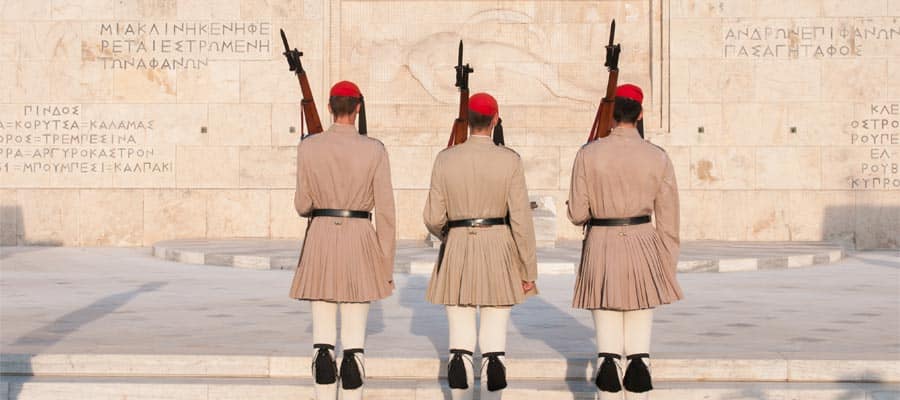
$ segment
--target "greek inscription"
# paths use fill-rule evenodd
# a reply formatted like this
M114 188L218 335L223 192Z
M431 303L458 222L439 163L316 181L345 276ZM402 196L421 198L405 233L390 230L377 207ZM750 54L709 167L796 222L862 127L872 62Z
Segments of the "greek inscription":
M867 108L867 115L850 122L852 131L849 135L849 145L864 147L869 159L861 159L859 165L848 179L850 188L858 190L895 190L900 189L900 162L895 161L900 154L897 146L900 146L900 119L893 116L900 115L900 103L885 103L881 104L870 104Z
M144 135L154 133L155 120L143 119L86 119L82 114L79 106L51 105L23 105L15 116L0 116L0 172L24 175L33 174L139 174L146 175L170 173L174 171L174 160L154 147L142 143Z
M886 18L845 21L823 20L798 25L791 21L780 22L742 21L723 26L723 54L725 58L768 59L831 58L847 58L864 56L866 49L881 48L881 43L900 40L900 20Z
M99 39L97 43L86 50L92 59L101 61L104 69L128 70L181 70L202 69L208 67L210 59L268 60L273 50L271 22L166 22L144 23L108 22L98 24Z

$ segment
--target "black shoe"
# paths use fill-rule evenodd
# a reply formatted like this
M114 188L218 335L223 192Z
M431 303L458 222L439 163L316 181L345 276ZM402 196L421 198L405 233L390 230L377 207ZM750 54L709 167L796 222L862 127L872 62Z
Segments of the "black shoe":
M365 375L364 368L359 362L356 357L356 353L363 354L364 350L360 348L354 349L345 349L343 352L343 357L340 369L341 384L343 389L348 390L357 389L363 385L363 379Z
M314 344L313 347L317 349L316 355L314 356L312 364L313 375L314 375L316 384L334 384L337 379L337 368L336 363L331 353L335 346L328 344Z
M649 354L645 353L640 353L627 356L629 363L624 376L623 383L626 391L636 393L641 393L649 391L653 389L649 367L643 361L644 357L649 359Z
M469 362L471 362L472 351L457 349L449 349L452 356L448 364L448 372L447 372L449 387L452 389L468 389L467 374L465 367L465 363L464 356L470 356Z
M621 359L620 354L604 353L598 353L598 358L602 358L595 381L596 386L602 391L615 393L622 390L622 386L620 382L620 368L617 361Z
M486 373L485 373L487 380L487 389L491 392L498 391L504 389L508 386L506 376L506 368L502 361L498 358L505 355L505 352L491 352L487 353L483 353L482 357L487 359Z

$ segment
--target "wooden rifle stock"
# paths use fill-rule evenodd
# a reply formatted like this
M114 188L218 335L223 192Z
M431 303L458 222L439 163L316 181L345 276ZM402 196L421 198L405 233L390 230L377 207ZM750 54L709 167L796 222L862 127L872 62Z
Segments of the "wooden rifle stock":
M618 61L621 50L621 46L614 43L616 23L613 19L610 29L609 43L606 47L606 61L605 65L609 71L606 93L598 108L592 128L587 141L589 143L599 138L608 136L611 132L613 125L613 116L618 77Z
M610 71L609 76L606 94L598 107L593 126L589 136L588 142L601 138L606 137L610 134L613 124L613 113L615 102L615 94L617 86L618 69L614 71Z
M460 92L459 109L458 117L454 121L447 147L463 143L467 140L468 134L468 110L469 96L468 75L475 70L468 64L463 65L463 43L461 39L459 44L457 66L455 67L456 73L456 82L455 86L459 88Z
M301 87L302 95L301 105L306 122L308 134L315 134L323 132L323 127L319 117L309 83L305 71L296 74Z
M283 29L280 32L285 50L282 54L286 57L290 71L295 72L301 87L302 96L301 105L301 123L305 116L307 130L309 135L323 132L323 128L316 108L312 92L307 77L306 73L302 66L301 58L304 54L296 49L291 49L288 43L286 35Z
M462 143L466 141L468 136L468 110L469 90L460 90L459 113L453 124L449 141L447 147Z

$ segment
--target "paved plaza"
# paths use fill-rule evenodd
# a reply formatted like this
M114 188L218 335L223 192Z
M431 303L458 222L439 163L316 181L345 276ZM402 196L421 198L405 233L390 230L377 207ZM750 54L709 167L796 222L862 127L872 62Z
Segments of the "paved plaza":
M173 262L153 257L149 248L0 248L0 373L0 400L40 400L64 398L107 399L267 399L309 399L313 397L308 376L311 328L309 305L286 297L292 271L231 268ZM654 400L796 399L893 400L900 398L900 260L897 252L855 252L839 262L795 268L723 273L687 273L679 275L687 300L657 310L653 341L655 376L659 381ZM596 389L584 379L591 377L594 348L592 323L588 312L570 308L573 274L547 274L537 280L542 294L513 309L508 343L510 386L506 399L594 399ZM447 322L442 308L423 301L428 275L399 273L395 295L373 305L368 324L367 369L371 379L366 399L449 399L442 363L447 347Z
M116 248L3 248L0 272L0 318L3 353L225 354L230 355L307 355L311 349L309 304L287 298L292 271L258 271L174 263L150 257L149 250ZM900 352L900 259L897 252L862 252L834 264L782 270L680 275L686 300L657 310L652 348L656 357L727 358L793 357L800 358L898 359ZM508 347L509 357L585 357L594 352L592 322L588 312L570 308L573 275L546 275L537 280L542 294L513 309ZM447 325L443 308L424 302L426 275L396 274L397 290L392 297L374 304L369 317L367 351L371 357L411 356L436 357L447 349Z

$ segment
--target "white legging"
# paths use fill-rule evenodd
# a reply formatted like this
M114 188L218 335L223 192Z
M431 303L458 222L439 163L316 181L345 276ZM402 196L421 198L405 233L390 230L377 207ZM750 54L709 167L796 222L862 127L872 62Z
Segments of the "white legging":
M345 349L364 348L365 344L367 318L370 303L340 303L320 301L311 301L313 324L313 344L319 343L335 345L337 337L337 318L338 308L340 308L341 322L341 347ZM316 400L337 400L338 383L325 385L315 384ZM351 390L340 389L342 400L353 400L362 399L364 386L357 389ZM356 353L362 372L364 372L363 360L363 354Z
M446 306L449 326L449 348L470 351L474 353L477 341L481 353L504 352L506 347L507 329L511 307L481 307L480 326L476 336L476 315L477 307L453 306ZM474 374L471 357L464 356L466 373L469 389L451 389L452 400L471 400L474 395ZM488 392L485 377L482 376L481 385L481 400L488 400L501 399L503 390ZM482 375L484 374L486 368L482 368ZM501 361L506 357L500 356Z
M609 353L622 355L624 360L630 354L649 353L650 348L653 312L652 308L646 310L626 311L592 310L592 315L594 320L598 353ZM622 391L618 393L600 392L600 400L621 399L624 392L624 398L630 400L648 399L648 393L634 393ZM627 363L623 363L623 370L627 367ZM650 360L644 360L649 364Z

